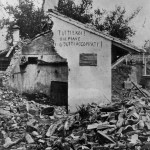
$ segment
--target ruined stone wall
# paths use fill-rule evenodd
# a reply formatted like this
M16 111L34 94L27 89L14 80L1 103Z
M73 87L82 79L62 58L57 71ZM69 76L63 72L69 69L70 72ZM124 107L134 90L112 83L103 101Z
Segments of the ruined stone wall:
M10 66L7 71L7 85L15 90L19 91L21 93L29 93L42 92L48 95L50 95L50 91L51 83L52 81L56 81L67 82L68 80L68 69L67 65L66 60L59 56L55 50L53 46L52 33L48 33L38 37L33 40L28 42L28 44L23 45L21 49L21 54L17 52L14 56L11 62ZM21 66L21 61L23 57L24 57L27 62L24 66ZM32 59L36 58L38 62L33 62L35 63L29 61L29 57L32 61ZM45 64L40 64L39 61L43 62Z
M11 87L12 87L19 90L22 93L30 93L42 92L48 95L50 95L50 94L51 81L56 81L67 82L67 71L68 71L66 66L56 66L58 67L51 65L42 65L42 66L34 64L29 64L26 68L23 73L18 73L18 74L16 73L21 71L20 70L17 66L15 69L14 75L12 76L11 77L10 81Z
M17 46L17 48L15 48L14 54L11 59L10 64L4 74L3 79L3 85L5 85L7 87L11 88L10 81L11 78L13 74L13 72L18 64L19 64L21 55L21 51L23 44L23 42L19 42Z

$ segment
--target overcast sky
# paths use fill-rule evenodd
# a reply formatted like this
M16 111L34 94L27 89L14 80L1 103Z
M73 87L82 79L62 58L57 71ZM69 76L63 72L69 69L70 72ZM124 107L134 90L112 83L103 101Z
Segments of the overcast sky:
M135 36L133 38L134 43L136 46L140 46L140 47L144 45L144 41L150 39L150 0L93 0L93 9L99 8L102 9L102 8L108 10L114 10L116 5L120 5L126 8L127 14L130 14L139 7L143 7L142 8L140 12L132 22L132 24L131 24L134 28L137 31ZM16 0L0 0L4 5L6 2L6 1L10 4L16 3L18 1ZM41 0L35 0L41 2L43 1ZM79 1L81 0L77 0Z

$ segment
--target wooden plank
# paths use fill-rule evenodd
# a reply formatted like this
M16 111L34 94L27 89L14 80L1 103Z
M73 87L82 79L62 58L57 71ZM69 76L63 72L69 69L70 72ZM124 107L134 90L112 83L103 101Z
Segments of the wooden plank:
M131 81L134 86L139 90L144 97L149 97L137 86L139 85L137 85L132 81Z
M14 48L16 45L12 47L11 47L7 54L6 53L6 57L9 57L11 53L14 49Z

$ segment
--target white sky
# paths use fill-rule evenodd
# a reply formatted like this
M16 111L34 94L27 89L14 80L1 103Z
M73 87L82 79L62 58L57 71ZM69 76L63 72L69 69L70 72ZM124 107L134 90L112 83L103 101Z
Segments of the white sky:
M103 9L101 8L108 10L112 10L114 9L116 5L120 5L126 8L127 14L131 14L136 8L141 7L142 7L142 9L136 18L133 20L131 25L133 26L136 31L137 31L135 36L134 36L132 40L133 40L135 45L140 47L144 45L144 41L150 39L150 0L93 0L93 8L96 9L98 8ZM0 0L2 4L6 4L6 3L10 4L14 5L13 4L18 2L18 0ZM42 0L33 0L37 2L38 1L41 5L42 1ZM0 14L0 18L1 16L3 14ZM75 1L79 1L81 0L77 0Z
M114 9L116 5L120 5L124 7L125 7L127 14L131 14L136 8L141 7L142 7L142 9L136 17L132 22L132 24L131 24L136 31L137 31L135 36L133 38L134 44L137 46L142 46L144 45L144 41L150 39L150 0L93 0L93 5L94 9L99 8L103 8L107 10L112 10Z

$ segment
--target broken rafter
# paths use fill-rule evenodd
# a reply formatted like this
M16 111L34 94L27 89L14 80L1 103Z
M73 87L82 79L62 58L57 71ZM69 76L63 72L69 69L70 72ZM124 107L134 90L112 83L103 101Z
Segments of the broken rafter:
M137 86L139 85L136 85L132 80L131 82L141 93L144 97L149 97Z

